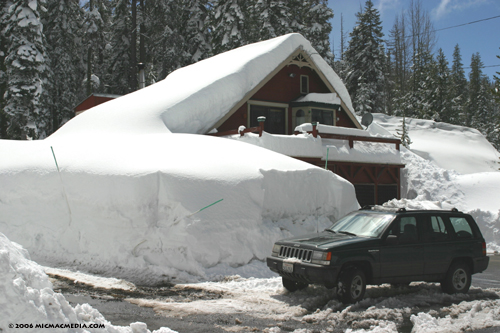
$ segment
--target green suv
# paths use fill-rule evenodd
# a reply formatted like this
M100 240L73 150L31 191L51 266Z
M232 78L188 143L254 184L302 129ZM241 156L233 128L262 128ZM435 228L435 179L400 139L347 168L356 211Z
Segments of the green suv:
M488 267L489 259L486 255L486 243L477 225L472 217L455 209L448 211L410 211L403 208L396 211L376 210L371 206L347 215L322 232L278 241L274 245L271 257L267 257L267 264L270 269L282 276L283 286L290 292L305 288L310 284L324 285L328 288L337 288L338 299L345 303L355 303L363 298L367 284L408 284L413 281L440 282L442 290L447 293L467 293L471 284L471 275L483 271Z

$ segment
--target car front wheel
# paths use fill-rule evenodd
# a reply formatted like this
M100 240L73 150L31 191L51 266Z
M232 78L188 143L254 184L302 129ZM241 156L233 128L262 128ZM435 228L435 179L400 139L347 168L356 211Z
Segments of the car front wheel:
M341 271L338 278L337 290L337 294L338 298L342 303L346 304L355 303L361 300L364 296L366 289L366 278L364 272L360 269L355 267L351 267Z
M449 294L460 293L467 293L470 287L471 283L471 275L469 266L463 262L454 262L450 267L446 275L445 279L441 283L441 287L443 291Z

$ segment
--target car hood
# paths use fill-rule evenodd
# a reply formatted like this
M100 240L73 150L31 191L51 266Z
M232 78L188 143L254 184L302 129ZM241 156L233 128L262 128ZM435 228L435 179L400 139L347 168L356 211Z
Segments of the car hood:
M372 243L377 242L378 239L342 234L323 231L324 232L319 233L303 235L298 237L290 238L277 242L278 244L305 247L314 247L323 249L327 249L335 247L348 247L351 245L362 243L367 243L367 246Z

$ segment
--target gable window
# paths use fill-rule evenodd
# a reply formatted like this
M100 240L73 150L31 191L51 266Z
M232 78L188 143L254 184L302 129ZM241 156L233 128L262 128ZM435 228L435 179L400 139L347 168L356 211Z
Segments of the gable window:
M259 126L257 118L261 116L267 117L264 125L264 131L273 134L286 134L286 112L287 106L276 103L271 103L267 104L264 102L249 102L249 126L254 127Z
M300 93L303 94L308 94L309 92L309 77L306 75L301 75L300 78Z

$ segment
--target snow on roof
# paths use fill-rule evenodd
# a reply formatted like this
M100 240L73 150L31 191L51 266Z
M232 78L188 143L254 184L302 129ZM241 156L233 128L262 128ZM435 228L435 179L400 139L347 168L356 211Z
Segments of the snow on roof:
M182 133L206 133L253 89L294 53L300 49L324 76L335 90L350 112L354 113L348 92L340 78L302 35L295 33L248 45L226 52L174 71L164 80L145 88L97 106L74 118L51 136L94 134L99 132L108 133L163 133L167 132Z
M300 97L293 102L298 103L304 103L311 102L318 103L335 105L339 105L341 104L341 100L340 99L336 93L310 93L308 94Z

